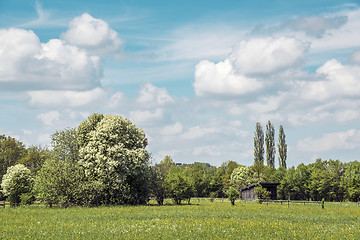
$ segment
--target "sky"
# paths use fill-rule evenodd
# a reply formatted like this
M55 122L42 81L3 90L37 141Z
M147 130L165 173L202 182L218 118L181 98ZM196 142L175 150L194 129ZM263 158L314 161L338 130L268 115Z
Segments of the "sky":
M338 159L343 162L359 160L360 144L360 5L357 1L296 0L188 1L158 1L64 0L60 1L0 0L0 134L14 137L29 146L33 145L50 146L50 137L55 131L75 127L93 113L118 114L129 119L146 133L149 143L147 148L152 154L153 162L160 162L167 154L178 163L208 162L216 167L229 160L248 166L253 164L253 140L256 123L260 121L265 131L268 120L274 125L276 143L280 124L284 127L288 149L287 166L296 166L301 163L309 164L318 159Z

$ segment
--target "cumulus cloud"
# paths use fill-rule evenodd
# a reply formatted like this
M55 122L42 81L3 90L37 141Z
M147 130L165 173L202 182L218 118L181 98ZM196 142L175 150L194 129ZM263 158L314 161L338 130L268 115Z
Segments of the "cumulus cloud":
M68 43L85 49L92 54L97 55L103 55L118 54L121 52L123 45L123 41L119 37L116 31L115 31L109 27L108 23L107 23L101 19L97 19L93 17L87 13L85 13L80 16L75 18L69 23L69 27L67 31L60 36Z
M292 67L300 63L305 58L305 54L309 48L309 43L302 42L294 38L284 37L280 37L276 38L253 38L249 40L244 40L242 41L234 47L228 58L235 71L242 74L267 74L272 73Z
M229 94L240 95L256 91L262 87L262 84L258 82L255 78L251 78L241 75L234 73L233 69L229 61L227 60L223 62L215 63L205 60L204 60L196 65L195 76L195 81L193 85L195 90L196 95L201 96L208 94Z
M97 103L105 99L106 95L105 91L100 88L96 88L89 91L30 91L27 93L30 98L29 103L31 106L38 107L77 107L84 106Z
M323 75L326 79L311 82L307 82L304 86L302 90L302 96L306 99L318 100L322 101L326 100L330 98L339 97L356 97L360 96L360 81L358 80L360 77L360 66L352 65L343 65L338 61L334 59L328 61L323 65L316 71L318 75Z
M39 39L32 31L20 29L11 28L9 29L0 29L0 81L1 89L5 90L46 89L60 89L64 90L71 89L79 90L92 88L99 85L99 80L102 74L99 57L90 56L84 51L74 46L69 45L58 39L53 39L46 43L40 43Z
M138 103L143 104L149 107L158 106L163 106L167 104L170 104L175 102L174 98L170 96L165 88L158 88L154 86L150 83L147 83L141 88L139 96L137 100Z
M254 92L260 89L265 85L269 84L269 81L260 78L266 74L268 79L273 74L292 68L296 66L304 60L305 54L309 48L309 44L300 41L294 38L283 37L277 38L255 38L248 40L243 40L233 48L227 59L218 63L215 63L205 60L198 63L195 70L195 77L194 86L195 92L199 97L208 94L225 94L242 95Z
M325 134L320 138L316 139L312 138L307 138L298 142L297 147L300 151L317 152L323 152L328 151L332 149L354 149L360 147L360 131L353 129L343 132L338 132Z

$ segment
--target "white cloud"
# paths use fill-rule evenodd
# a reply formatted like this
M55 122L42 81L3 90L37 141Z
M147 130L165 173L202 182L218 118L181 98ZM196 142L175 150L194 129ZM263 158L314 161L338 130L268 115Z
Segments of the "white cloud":
M155 121L157 121L162 120L164 112L163 109L159 109L159 108L152 112L147 110L145 111L138 110L130 112L130 119L135 123L139 123L147 125L151 124Z
M82 15L75 18L69 23L69 28L66 32L62 34L62 38L68 43L85 49L91 53L96 55L100 55L119 54L122 50L123 42L118 36L117 32L110 28L108 24L101 19L94 18L87 13L82 14Z
M235 71L241 74L268 74L283 70L297 65L302 62L309 47L309 43L302 42L294 38L284 37L280 37L276 38L253 38L249 40L243 40L233 48L228 58Z
M254 92L270 84L272 80L271 75L298 66L303 60L309 48L309 44L300 41L294 38L282 37L276 38L255 38L248 40L243 40L233 48L227 59L216 64L206 60L199 62L196 66L194 87L196 95L201 96L208 94L221 94L242 95ZM267 74L266 79L262 79L263 74Z
M58 111L51 111L37 115L37 118L42 121L45 125L51 126L55 124L56 124L57 121L59 121L61 115L60 114Z
M183 129L183 127L181 123L178 122L172 125L168 125L164 127L161 131L161 134L164 135L175 135L181 133Z
M321 138L315 139L311 138L307 138L298 142L297 147L300 151L317 152L325 152L330 150L347 149L354 149L360 147L360 131L353 129L351 129L345 132L339 132L324 134Z
M196 139L201 138L209 134L213 134L219 132L220 130L221 129L210 127L206 127L194 126L196 127L189 128L188 131L180 135L182 139L188 140L192 140Z
M30 89L76 89L78 90L91 88L99 85L99 79L102 73L98 57L89 57L86 52L81 50L74 46L68 45L62 41L57 39L53 39L46 43L41 44L38 37L31 31L11 28L9 29L0 29L0 84L3 89L17 90Z
M255 91L261 88L262 86L257 80L253 78L249 78L243 75L239 75L234 73L231 65L229 61L220 62L216 64L205 60L196 65L194 87L196 95L201 96L208 94L229 94L240 95L250 93Z
M27 93L30 98L29 103L31 106L40 107L54 107L52 108L61 107L78 107L97 103L105 99L106 95L103 89L99 88L94 89L89 91L30 91Z
M137 102L144 105L145 106L149 107L158 106L162 106L168 104L174 103L175 102L174 98L170 96L165 88L158 88L154 86L150 83L147 83L141 88L140 93Z
M326 100L330 98L339 97L354 97L360 96L360 80L359 82L360 74L360 66L352 65L343 65L337 60L333 59L326 62L324 65L317 69L317 75L325 75L325 80L314 81L312 82L307 82L302 90L302 95L305 99L318 100L322 101Z

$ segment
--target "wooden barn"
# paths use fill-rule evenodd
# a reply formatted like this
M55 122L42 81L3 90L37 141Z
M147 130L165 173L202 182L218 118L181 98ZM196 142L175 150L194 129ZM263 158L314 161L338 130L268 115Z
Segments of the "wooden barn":
M273 200L277 200L277 186L281 183L274 183L260 182L255 184L254 184L241 189L241 199L244 200L253 201L258 199L257 196L255 192L255 187L259 186L260 185L264 188L271 193L271 195L270 199Z

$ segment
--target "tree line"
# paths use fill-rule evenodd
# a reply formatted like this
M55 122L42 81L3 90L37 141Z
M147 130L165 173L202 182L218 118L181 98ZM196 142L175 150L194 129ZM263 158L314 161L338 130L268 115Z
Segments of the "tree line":
M287 150L284 129L280 124L277 148L279 167L275 169L275 158L276 150L274 126L268 121L264 135L260 122L256 124L254 135L254 164L250 166L241 165L234 161L228 161L217 167L208 163L176 164L169 155L156 164L152 163L151 154L146 150L147 140L144 132L128 120L117 115L92 114L76 128L65 129L51 134L51 149L34 146L28 147L10 136L0 135L0 173L1 185L0 198L6 198L12 205L29 204L36 200L50 206L57 205L65 207L72 206L88 206L130 204L145 204L150 199L155 199L160 206L166 198L172 198L177 205L184 201L189 201L191 197L229 198L233 201L239 197L240 188L259 182L279 182L278 199L314 200L343 201L358 201L360 194L360 164L356 161L348 163L332 160L324 161L319 159L314 163L307 165L301 164L296 167L286 168ZM264 162L266 152L266 165Z

